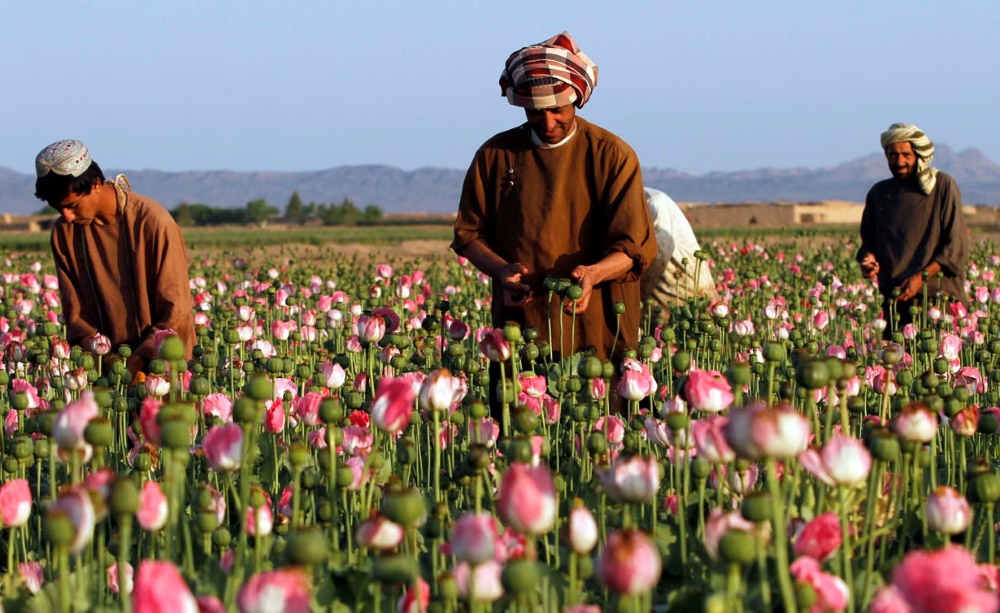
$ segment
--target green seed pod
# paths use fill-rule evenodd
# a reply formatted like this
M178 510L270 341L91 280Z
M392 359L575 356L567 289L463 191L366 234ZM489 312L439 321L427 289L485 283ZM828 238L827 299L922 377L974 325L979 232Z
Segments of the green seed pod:
M886 462L892 462L899 459L901 449L899 440L893 433L886 429L882 428L878 428L871 432L867 442L867 446L875 459Z
M218 528L218 521L215 512L207 511L209 512L200 512L196 514L196 523L199 531L203 534L210 534Z
M672 358L672 365L674 369L679 372L686 372L689 370L691 363L691 358L690 354L684 351L677 351Z
M379 582L389 584L410 584L419 573L416 559L411 556L403 554L388 554L375 559L372 568L373 577Z
M608 444L606 436L600 432L592 432L587 439L587 448L590 453L596 455L602 455L606 453Z
M696 457L691 462L691 471L696 480L704 480L708 478L712 470L712 465L706 460L700 457Z
M579 363L578 371L580 376L586 379L591 379L600 378L603 373L603 367L600 359L594 356L588 356Z
M977 429L977 431L984 434L996 434L1000 429L1000 421L996 412L990 411L981 411Z
M178 417L160 422L160 435L163 446L167 448L176 450L187 449L191 444L191 427L182 419Z
M732 362L727 370L727 378L731 384L731 385L739 387L749 384L751 377L751 368L749 364L745 362Z
M825 360L819 359L810 359L799 364L796 369L796 376L798 384L802 387L808 390L813 390L825 387L830 380L830 374Z
M320 530L312 528L302 528L288 536L286 552L289 560L293 565L315 565L324 562L328 555L327 540Z
M426 517L426 509L423 497L420 491L413 488L409 488L396 492L386 494L382 501L382 511L387 518L405 527L414 527L423 522Z
M509 561L505 566L502 572L501 579L505 589L515 594L522 594L530 592L534 590L538 583L540 573L536 562L532 560L522 559Z
M235 401L233 405L233 418L236 423L248 425L251 424L256 424L259 420L260 411L258 409L257 402L252 398L248 396L242 396Z
M193 395L203 397L209 395L211 392L211 388L210 383L206 377L197 377L191 380L190 390Z
M690 418L687 414L681 413L672 413L667 416L666 422L669 428L674 431L678 431L685 430L690 423Z
M780 362L786 360L786 351L783 344L776 342L771 342L764 345L763 352L764 359L769 362Z
M736 529L730 529L721 538L718 545L718 552L721 558L728 562L743 565L753 562L755 558L757 545L753 536L748 532Z
M105 448L109 447L113 441L114 437L114 433L112 425L108 419L99 417L91 420L87 425L84 431L84 437L86 441L92 445Z
M179 336L171 335L164 338L160 346L158 354L161 359L170 361L177 360L184 360L185 348L184 343Z
M244 388L245 393L252 399L257 400L272 400L274 391L273 384L270 378L263 374L257 374L248 378L247 382Z
M228 529L224 527L220 527L212 533L212 542L218 547L225 548L229 546L232 540L232 536Z
M139 505L139 491L135 481L127 477L119 477L112 484L109 497L109 508L116 516L133 516L137 512Z
M43 528L46 539L56 547L67 546L75 539L75 531L72 520L66 513L58 511L50 511L45 516L43 523Z
M749 521L756 522L762 522L771 520L773 507L770 494L766 492L751 492L745 497L741 507L741 513L743 517Z
M970 475L968 486L967 495L970 500L986 503L994 503L1000 499L1000 479L993 472L982 472Z

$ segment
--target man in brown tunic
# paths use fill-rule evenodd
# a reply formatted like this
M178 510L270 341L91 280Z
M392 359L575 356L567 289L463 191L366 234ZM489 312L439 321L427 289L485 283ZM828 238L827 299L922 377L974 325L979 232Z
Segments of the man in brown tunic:
M528 122L490 138L476 153L464 183L451 247L494 280L492 312L495 327L511 321L535 328L563 357L586 349L603 358L637 345L641 310L639 278L658 251L645 198L638 158L628 145L617 136L576 116L575 109L584 107L597 80L597 67L582 53L566 32L537 45L524 48L511 55L499 82L510 103L524 108ZM549 300L543 284L544 277L571 278L583 291L577 302ZM624 304L619 326L616 322L615 302Z
M969 243L962 212L961 194L955 181L947 174L931 167L934 145L917 127L910 124L896 123L881 135L881 143L893 176L874 185L868 193L861 223L861 245L856 256L865 277L877 279L879 289L883 296L883 316L888 321L887 331L899 329L912 321L910 307L921 303L926 281L928 297L943 293L963 303L966 299L965 285ZM897 328L891 316L894 289L899 291L895 301L895 310L899 317Z
M130 192L122 175L113 182L107 182L98 164L92 160L85 145L77 140L54 142L36 157L36 195L61 213L52 230L51 244L57 272L68 342L78 345L98 334L107 335L113 347L127 345L133 350L126 365L133 374L144 368L149 360L157 356L157 343L165 334L176 333L185 344L185 358L190 359L194 343L193 307L189 283L186 248L180 230L168 212L155 201Z

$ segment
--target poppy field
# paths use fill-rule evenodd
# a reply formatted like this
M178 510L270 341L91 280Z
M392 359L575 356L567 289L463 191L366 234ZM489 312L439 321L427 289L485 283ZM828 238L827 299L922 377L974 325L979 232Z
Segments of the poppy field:
M882 339L888 324L877 288L860 276L850 239L826 244L717 236L702 244L721 298L644 306L633 349L619 367L587 354L560 357L560 333L491 325L489 279L452 254L429 258L338 257L336 247L322 247L322 257L290 262L231 252L191 263L197 344L189 362L178 338L164 331L148 375L129 375L128 353L97 337L79 347L66 342L52 260L36 253L0 254L0 416L0 603L3 611L356 612L633 611L998 612L1000 581L996 552L1000 407L1000 247L980 240L970 258L968 305L930 298L913 323ZM555 279L543 300L562 300L575 294Z

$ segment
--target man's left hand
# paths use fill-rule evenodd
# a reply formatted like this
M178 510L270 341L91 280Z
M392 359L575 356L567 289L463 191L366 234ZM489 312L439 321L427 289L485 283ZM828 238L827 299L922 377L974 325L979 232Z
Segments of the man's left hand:
M565 313L569 314L585 312L588 307L594 285L598 282L595 272L591 266L580 265L573 269L569 276L578 283L583 292L582 296L575 301L565 298L563 307Z
M897 299L899 301L908 301L916 297L924 285L923 273L917 273L904 281L899 287L899 295Z

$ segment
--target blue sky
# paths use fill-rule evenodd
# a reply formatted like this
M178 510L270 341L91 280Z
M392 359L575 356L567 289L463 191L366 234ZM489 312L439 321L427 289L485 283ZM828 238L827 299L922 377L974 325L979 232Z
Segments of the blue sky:
M508 53L567 29L600 68L598 88L580 115L622 136L637 151L643 165L700 174L714 170L831 166L878 150L878 134L894 121L916 122L934 140L960 150L973 146L1000 163L999 3L994 0L925 1L726 1L574 2L425 0L421 2L353 1L55 1L5 2L0 13L0 166L31 173L36 152L61 137L83 139L104 167L130 169L276 171L315 170L350 164L386 164L409 170L426 166L466 168L477 146L492 134L522 122L524 113L501 99L497 79Z

